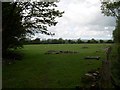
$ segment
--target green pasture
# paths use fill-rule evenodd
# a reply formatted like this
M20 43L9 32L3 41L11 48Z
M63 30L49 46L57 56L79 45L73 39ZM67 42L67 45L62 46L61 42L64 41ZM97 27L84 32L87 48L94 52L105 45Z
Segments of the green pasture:
M38 45L40 44L36 45L24 45L24 48L19 50L19 52L23 53L24 55L23 59L15 62L15 63L8 65L4 65L3 68L3 88L74 88L81 85L81 77L90 70L99 68L101 65L101 61L105 59L105 52L104 48L108 46L108 44L44 44ZM44 54L49 50L61 50L76 51L80 53L72 54ZM87 56L99 56L101 57L100 60L89 60L83 59ZM82 48L84 47L89 47L87 48Z

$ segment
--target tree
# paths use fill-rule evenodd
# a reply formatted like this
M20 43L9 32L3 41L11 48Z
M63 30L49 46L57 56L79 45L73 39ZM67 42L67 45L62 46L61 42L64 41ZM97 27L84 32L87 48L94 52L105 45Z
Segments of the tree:
M91 43L91 40L88 40L87 43Z
M69 38L68 43L70 44L74 44L76 42L74 40L70 40Z
M34 44L40 44L40 38L36 38L36 39L32 41Z
M104 43L104 40L99 40L100 43Z
M61 38L58 39L59 44L64 44L66 42Z
M98 41L93 38L91 39L91 43L98 43Z
M77 38L77 43L79 44L84 42L79 38L78 40Z
M28 33L32 34L37 33L41 33L49 35L55 35L53 34L49 32L48 33L47 27L50 26L55 26L58 22L54 19L57 17L62 17L62 14L65 12L60 12L60 11L55 9L55 7L56 7L58 6L54 3L56 2L19 2L18 5L22 8L23 20L24 20L23 22L23 26L26 27L27 34Z
M54 33L48 32L47 27L50 26L55 26L57 23L58 22L54 19L57 17L62 17L62 14L65 12L61 12L59 11L54 8L58 6L54 3L56 2L11 2L13 3L7 2L3 2L2 5L2 17L3 21L2 23L3 35L2 39L3 37L3 46L2 48L3 54L5 53L11 48L15 49L22 46L21 39L25 38L26 34L28 36L34 35L36 33L40 33L50 35L54 35Z
M106 43L113 43L113 40L107 40Z
M8 3L3 2L2 5L2 40L3 38L2 43L2 48L3 54L10 48L16 48L22 46L22 42L21 44L20 40L23 36L24 38L25 33L25 29L22 25L22 17L20 13L21 11L20 7L17 7L16 4L18 3L14 3L6 2Z
M104 15L111 16L112 16L116 18L116 28L113 32L114 41L117 43L120 43L120 37L119 39L120 35L120 27L119 29L120 23L120 1L117 2L117 0L112 1L110 0L106 2L102 1L104 2L100 2L102 3L101 9L103 14L104 12ZM115 1L116 1L116 2L115 3Z
M87 41L87 43L98 43L98 41L93 38L92 39Z
M112 0L114 1L110 0L106 2L102 1L104 2L100 2L102 3L101 9L103 14L104 13L105 14L103 15L112 16L116 18L116 27L114 31L113 32L113 37L115 44L114 48L115 48L116 53L116 57L113 59L117 61L113 61L116 62L114 65L112 63L113 67L112 66L113 69L112 74L113 74L115 82L116 82L117 86L119 86L120 88L120 1L116 0Z

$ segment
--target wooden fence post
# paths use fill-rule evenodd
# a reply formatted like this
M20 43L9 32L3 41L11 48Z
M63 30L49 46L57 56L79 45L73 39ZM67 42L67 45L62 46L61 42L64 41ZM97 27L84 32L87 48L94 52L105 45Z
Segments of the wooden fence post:
M111 76L110 63L110 59L109 59L111 51L111 47L107 47L109 48L106 48L106 60L103 60L102 63L101 76L101 88L110 88L111 86Z

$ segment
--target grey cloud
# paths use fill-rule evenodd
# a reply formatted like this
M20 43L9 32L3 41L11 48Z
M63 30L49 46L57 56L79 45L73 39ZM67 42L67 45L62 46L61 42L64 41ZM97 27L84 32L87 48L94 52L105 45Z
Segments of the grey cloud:
M65 39L70 39L87 38L87 39L91 38L95 38L108 39L112 38L112 31L114 30L115 24L115 19L112 17L107 17L102 14L100 10L100 1L98 0L62 0L58 3L58 9L65 11L65 12L61 18L57 19L58 20L58 24L54 27L50 27L48 28L50 32L54 32L55 34L55 36L54 37L38 34L37 33L36 37L45 38L59 38L61 37Z

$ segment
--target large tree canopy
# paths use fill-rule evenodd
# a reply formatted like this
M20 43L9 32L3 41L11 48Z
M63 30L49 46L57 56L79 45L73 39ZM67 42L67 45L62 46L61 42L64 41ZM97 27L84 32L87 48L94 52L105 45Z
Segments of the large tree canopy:
M103 0L103 2L101 2L102 4L101 8L102 12L103 13L108 16L113 16L117 19L119 19L120 17L120 1L118 1L118 2L114 0L115 1L111 0L113 1L109 0L105 1L107 0Z
M62 14L65 12L61 12L58 10L56 10L57 4L56 6L55 2L11 2L13 3L7 2L3 2L2 5L2 15L3 23L2 21L3 38L2 36L3 42L3 52L5 52L9 49L12 48L16 48L20 46L22 46L21 40L27 35L31 36L30 35L32 34L33 35L36 33L40 33L50 35L54 35L50 32L48 32L47 27L50 26L55 26L57 24L57 20L56 22L55 18L60 17L62 17Z
M113 32L113 36L114 40L116 43L120 43L120 1L116 0L112 1L114 0L107 0L109 1L103 0L101 8L103 14L104 12L104 15L111 16L112 16L116 18L116 28Z
M105 1L103 0L101 8L102 9L102 13L103 13L108 16L112 16L116 18L116 26L114 31L113 32L113 36L115 44L114 48L115 46L115 53L114 51L115 55L114 60L115 64L112 64L113 68L112 75L113 73L114 78L117 83L116 83L120 88L120 1L116 0L109 0Z
M54 25L54 27L57 23L58 22L54 19L57 17L62 17L62 14L65 12L60 12L60 11L55 9L56 6L57 8L57 5L53 2L26 2L22 3L23 2L17 4L22 8L23 22L23 26L26 27L26 31L29 33L34 34L36 31L36 33L38 32L46 34L51 35L51 33L48 33L47 30L47 26L51 26Z
M25 34L25 29L22 25L22 15L20 13L21 11L19 7L16 7L16 3L12 3L8 2L9 3L2 3L2 45L3 43L2 48L4 53L8 48L15 48L19 46L21 46L20 41L20 40Z

